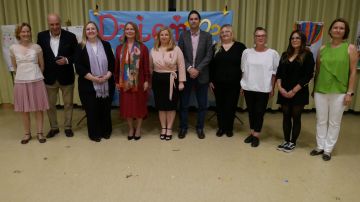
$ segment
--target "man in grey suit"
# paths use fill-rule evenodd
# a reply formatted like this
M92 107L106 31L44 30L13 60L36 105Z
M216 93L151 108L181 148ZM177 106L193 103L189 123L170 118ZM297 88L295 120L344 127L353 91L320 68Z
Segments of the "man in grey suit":
M182 139L186 136L188 127L188 112L190 95L193 87L195 87L197 103L198 103L198 112L196 128L197 135L201 139L205 139L205 134L203 130L207 107L208 95L209 71L209 67L208 67L212 57L212 36L207 32L200 30L201 15L195 10L191 10L188 16L188 20L190 27L190 31L184 31L180 36L178 44L184 55L185 61L185 67L187 71L186 75L187 79L184 89L181 93L180 106L180 128L178 137Z

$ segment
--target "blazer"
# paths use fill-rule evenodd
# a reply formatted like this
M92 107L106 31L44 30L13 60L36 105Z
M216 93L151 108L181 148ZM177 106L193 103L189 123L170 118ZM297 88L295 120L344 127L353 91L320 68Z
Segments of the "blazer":
M87 93L91 92L95 93L94 87L93 86L93 82L85 78L86 74L91 73L91 69L90 65L89 56L86 47L82 48L80 43L77 47L75 55L75 68L78 75L79 75L78 80L78 90L80 94L83 93ZM110 98L112 99L112 98L114 94L115 85L114 80L114 65L115 59L110 45L109 42L101 40L102 44L103 44L106 55L108 62L108 69L112 74L111 78L108 79L109 91Z
M193 49L191 39L191 32L188 30L182 33L179 38L178 45L182 51L184 55L185 63L185 68L189 68L187 67L192 66L195 64L195 68L200 71L198 78L199 83L205 84L204 83L209 83L209 64L212 58L212 36L208 33L204 31L200 30L199 42L195 59L195 63L194 64L193 57ZM187 78L189 76L188 72L187 74Z
M44 61L44 80L45 84L49 85L53 85L57 81L62 85L70 85L74 83L74 70L73 66L75 49L76 49L78 43L77 42L76 36L72 33L62 29L61 32L59 44L58 54L57 56L63 56L67 58L69 64L63 65L57 65L55 61L55 56L53 52L50 45L50 31L48 30L40 32L37 37L37 42L41 47L43 51Z

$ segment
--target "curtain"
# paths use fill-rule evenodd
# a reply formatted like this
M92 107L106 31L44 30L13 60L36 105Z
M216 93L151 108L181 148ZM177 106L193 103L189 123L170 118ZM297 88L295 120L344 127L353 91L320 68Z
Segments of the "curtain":
M200 11L222 11L227 4L228 10L234 10L233 28L234 27L236 39L242 42L248 47L253 46L253 32L256 26L262 26L266 28L268 32L268 47L275 49L281 54L286 49L289 36L293 28L293 23L299 20L309 21L324 22L324 29L323 42L329 41L329 37L327 31L331 22L338 17L343 17L349 22L350 28L349 42L354 44L358 20L360 22L360 1L356 0L176 0L176 7L177 11L189 11L193 9ZM63 26L68 19L72 25L82 25L89 19L88 14L89 9L94 9L97 2L100 10L120 10L133 11L137 10L146 11L167 11L168 7L168 0L108 0L104 1L86 0L14 0L10 1L6 0L0 0L0 25L12 24L16 24L23 21L28 22L32 25L33 39L39 31L47 29L46 17L48 13L53 12L59 13L63 21ZM12 81L1 54L0 59L0 103L12 103ZM350 109L360 112L360 83L356 82L356 88L355 95ZM277 91L273 98L269 100L269 108L274 109L279 109L276 103ZM310 104L305 107L309 109L315 107L311 97ZM243 97L239 102L239 107L245 108ZM74 103L79 103L77 98ZM359 71L357 80L360 78Z

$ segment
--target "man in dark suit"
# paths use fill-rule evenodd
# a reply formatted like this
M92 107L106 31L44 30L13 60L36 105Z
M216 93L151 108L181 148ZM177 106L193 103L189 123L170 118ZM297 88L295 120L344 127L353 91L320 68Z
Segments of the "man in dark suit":
M58 96L59 88L62 92L62 96L64 104L64 131L67 137L73 137L72 124L73 96L74 86L74 72L73 63L75 50L77 46L77 40L74 34L65 30L61 29L61 18L56 14L49 14L47 18L49 30L38 33L37 43L40 45L43 51L45 67L44 72L45 82L48 95L49 105L48 116L51 128L46 137L49 138L53 137L60 132L57 120L56 108L56 104L58 100Z
M178 44L184 55L185 61L185 67L187 70L187 80L184 89L181 94L180 105L180 128L178 137L183 139L186 135L188 127L188 112L190 95L194 86L195 88L198 107L198 114L196 128L197 135L201 139L205 138L205 134L203 130L206 112L207 108L209 75L209 68L208 66L212 57L212 36L207 32L200 30L200 24L201 16L195 9L188 14L188 20L190 27L190 31L184 31L180 36Z

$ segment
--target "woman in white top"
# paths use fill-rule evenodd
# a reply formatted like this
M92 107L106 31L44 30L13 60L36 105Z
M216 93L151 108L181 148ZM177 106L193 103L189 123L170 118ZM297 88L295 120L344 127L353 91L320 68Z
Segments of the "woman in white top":
M257 147L259 144L259 137L263 123L263 119L266 109L269 97L273 96L273 92L276 72L279 62L279 54L274 50L266 47L267 38L265 29L261 27L256 27L254 34L255 47L246 49L242 54L241 67L243 73L242 78L240 83L242 88L241 92L245 97L249 116L250 130L250 135L243 141L246 143L251 143L251 147Z
M44 64L42 50L39 45L32 43L31 36L31 26L27 23L23 23L18 25L15 31L15 35L20 44L15 44L10 47L10 54L12 63L16 72L14 90L14 110L18 112L22 112L22 116L25 133L25 137L21 141L22 144L26 144L31 140L30 123L30 112L36 112L37 138L40 143L45 143L46 139L43 135L43 112L49 108L47 94L44 82L43 81L44 78L42 72L44 68Z

